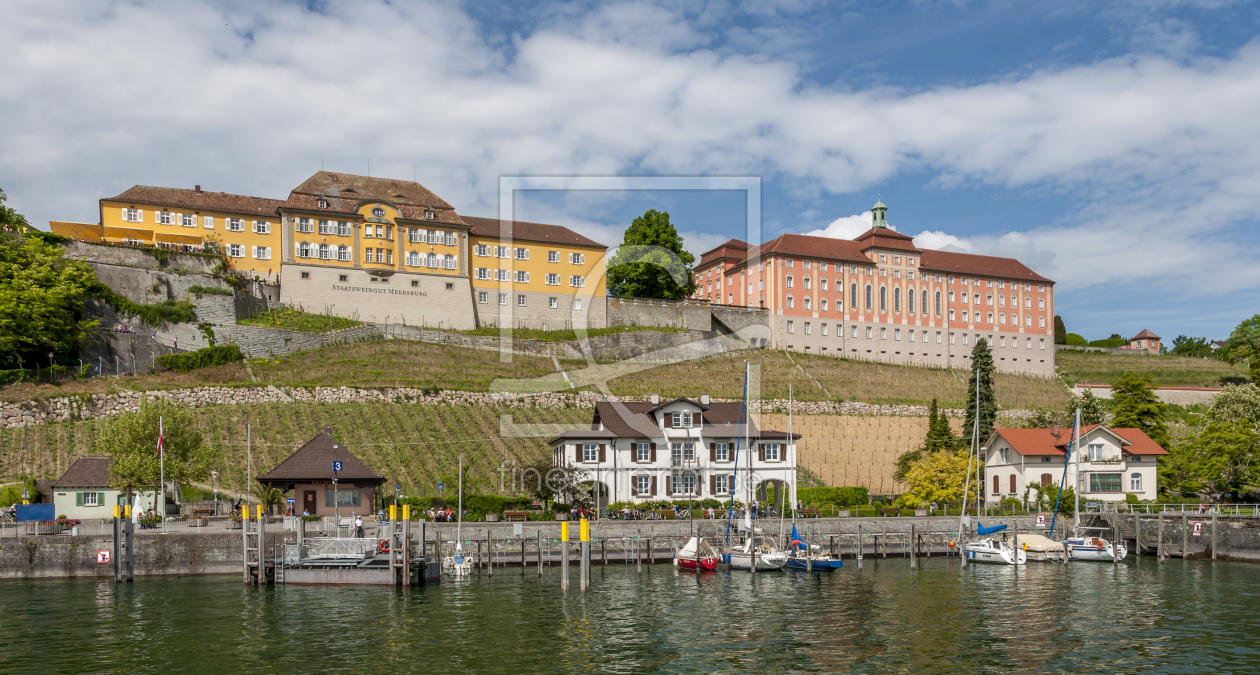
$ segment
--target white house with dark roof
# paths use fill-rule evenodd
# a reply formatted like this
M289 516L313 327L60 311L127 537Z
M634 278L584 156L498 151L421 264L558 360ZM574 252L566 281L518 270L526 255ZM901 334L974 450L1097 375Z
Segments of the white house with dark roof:
M52 486L56 513L70 518L83 520L113 518L113 506L120 503L121 491L110 486L112 477L109 471L114 459L102 457L82 457L75 460ZM152 508L155 494L151 491L138 494L140 509Z
M654 395L652 402L597 402L590 430L568 431L550 441L554 464L579 466L587 472L584 482L597 489L599 507L618 501L640 502L664 499L713 498L725 501L734 493L736 501L765 500L765 483L787 485L789 501L796 501L797 434L761 429L744 414L742 402L710 402L707 395L696 401L685 397L661 402Z
M1138 428L1111 429L1101 425L1090 425L1081 429L1079 476L1075 456L1065 464L1072 441L1072 429L996 429L986 443L985 468L986 482L984 499L994 502L1010 497L1022 500L1027 484L1032 483L1044 486L1057 485L1066 478L1066 485L1075 488L1081 498L1093 501L1124 501L1129 493L1143 500L1155 499L1157 494L1157 457L1170 454Z

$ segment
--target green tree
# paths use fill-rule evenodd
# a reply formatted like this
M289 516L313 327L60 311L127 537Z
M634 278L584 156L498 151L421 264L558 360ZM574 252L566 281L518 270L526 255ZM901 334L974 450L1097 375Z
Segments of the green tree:
M968 399L966 416L962 431L969 440L977 415L979 418L979 442L983 444L992 433L996 423L997 404L994 394L994 376L995 368L991 352L986 339L980 338L971 352L972 375L968 382L967 389ZM980 385L977 391L977 381Z
M972 479L966 498L962 494L968 471L968 451L950 450L928 453L912 464L907 473L905 480L908 490L899 497L899 503L911 508L923 508L933 503L943 505L959 503L963 501L970 501L975 498L977 488L976 481Z
M1203 337L1189 337L1184 335L1180 335L1173 339L1173 347L1170 353L1176 356L1203 358L1211 357L1213 353L1208 339Z
M0 231L0 368L9 369L49 365L49 352L54 354L54 360L67 364L99 323L95 322L82 319L83 301L100 286L90 266L82 261L64 259L60 245L47 243L42 237L21 233L25 228L25 219L2 204L4 193L0 193L0 220L5 221Z
M1181 490L1188 488L1204 494L1210 499L1219 500L1222 495L1240 491L1255 484L1260 475L1260 435L1246 423L1222 422L1209 424L1200 434L1188 440L1178 448L1177 459L1172 464Z
M1208 423L1224 423L1235 422L1243 424L1260 434L1260 386L1250 383L1242 385L1227 385L1215 396L1206 416Z
M1165 448L1172 447L1167 425L1167 406L1158 399L1153 390L1150 373L1140 375L1133 371L1126 371L1112 387L1113 413L1111 424L1112 428L1137 428L1141 430L1156 443Z
M1244 359L1248 360L1253 383L1260 384L1260 314L1256 314L1240 323L1234 330L1226 341L1226 345L1222 350L1221 357L1232 362L1236 362Z
M929 409L928 427L924 441L918 448L906 452L898 456L893 476L894 480L904 483L907 473L913 464L920 459L927 453L954 448L957 444L947 417L938 407L938 401L934 397Z
M1067 345L1067 332L1061 316L1057 315L1054 318L1054 344L1059 345Z
M609 263L607 271L607 284L610 294L615 296L668 299L677 300L690 296L696 288L691 269L696 257L683 249L684 241L670 221L669 213L652 209L636 218L625 232L621 246Z
M6 193L0 188L0 231L6 232L23 233L28 230L30 226L24 215L20 214L16 210L4 205L4 202L8 199Z
M1090 391L1086 389L1076 402L1068 404L1068 420L1074 419L1075 409L1079 408L1081 415L1081 424L1084 426L1107 423L1107 411L1104 403ZM1067 424L1071 424L1071 420Z
M135 492L152 490L156 495L160 479L160 460L164 464L165 480L185 484L203 480L209 475L214 457L214 451L204 444L201 434L196 430L195 421L188 408L175 405L163 399L146 399L142 400L138 411L120 416L111 423L98 439L97 446L106 456L113 458L111 486L121 490L129 496ZM164 439L164 462L160 459L157 449L160 417Z
M274 507L282 505L286 503L285 493L281 489L273 487L271 483L264 484L256 483L253 487L253 493L259 504L263 506L269 513L274 513Z

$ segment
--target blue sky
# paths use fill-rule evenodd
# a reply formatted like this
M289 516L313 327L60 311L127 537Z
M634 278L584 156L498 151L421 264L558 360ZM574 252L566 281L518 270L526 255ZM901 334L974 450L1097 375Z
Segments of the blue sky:
M471 216L496 213L499 176L734 175L762 177L764 238L790 231L848 237L860 232L877 193L890 205L889 221L923 246L1013 256L1058 282L1058 308L1071 330L1093 338L1148 329L1169 338L1183 333L1218 338L1259 309L1260 263L1260 12L1256 4L1223 0L1132 0L1128 2L772 2L468 3L446 2L71 2L10 0L0 10L0 174L11 204L40 224L52 219L96 221L96 201L135 184L189 186L279 198L318 168L417 179ZM567 224L611 245L633 217L649 207L669 210L694 253L743 232L744 200L737 193L604 193L519 195L518 217Z

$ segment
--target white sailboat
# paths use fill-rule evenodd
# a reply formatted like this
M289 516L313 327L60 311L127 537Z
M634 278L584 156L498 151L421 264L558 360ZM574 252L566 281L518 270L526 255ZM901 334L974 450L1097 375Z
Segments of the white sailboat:
M457 530L455 554L443 560L443 568L448 574L458 577L465 577L471 575L472 571L471 560L463 554L461 533L462 529L462 453L459 460L459 471L457 513Z
M1116 560L1122 560L1128 555L1127 546L1124 542L1114 543L1100 537L1075 537L1066 539L1064 543L1068 546L1068 550L1072 560L1106 562L1112 562Z
M761 528L755 528L747 511L742 527L747 533L744 544L731 547L725 555L725 561L731 569L744 570L752 570L755 563L757 571L769 571L782 570L786 564L789 556L788 552L779 549L773 537L763 536Z
M969 562L1014 565L1024 565L1027 561L1027 553L1023 550L1016 550L1005 542L999 539L989 538L967 543L965 547L965 556Z

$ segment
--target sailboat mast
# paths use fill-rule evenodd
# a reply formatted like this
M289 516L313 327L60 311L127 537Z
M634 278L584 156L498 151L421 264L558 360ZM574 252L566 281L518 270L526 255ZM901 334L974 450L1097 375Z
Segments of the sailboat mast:
M459 469L458 487L457 510L457 550L462 540L461 536L462 520L462 452L459 456Z
M739 443L744 433L745 417L747 410L747 393L749 373L749 363L746 359L745 363L746 367L739 421L739 431L736 437L735 452L733 465L735 473L731 476L732 484L728 486L728 492L730 496L727 512L726 545L729 549L730 541L729 534L735 493L734 488L734 480L738 477Z
M973 418L973 427L972 446L976 456L976 470L977 492L976 498L977 518L980 516L981 500L981 495L984 488L981 478L981 471L982 459L980 455L980 448L978 439L980 410L981 405L980 398L980 375L979 370L976 370L976 387L975 408Z
M968 465L964 487L964 492L960 501L961 507L959 533L960 539L967 528L964 528L966 517L965 511L970 487L972 462L975 451L976 422L978 421L978 415L973 422L973 429L972 442L969 451ZM979 383L977 378L977 397L978 399Z
M783 450L785 456L787 452L787 449L792 442L793 402L793 388L791 383L789 383L789 431L788 438L784 445ZM784 514L787 489L786 479L780 485L781 494L780 521L780 541L782 541L784 534ZM782 458L787 460L786 456Z
M1075 486L1074 489L1075 505L1074 522L1074 537L1079 537L1080 521L1079 499L1080 477L1080 432L1081 412L1078 406L1075 417L1074 424L1076 475L1074 479Z

